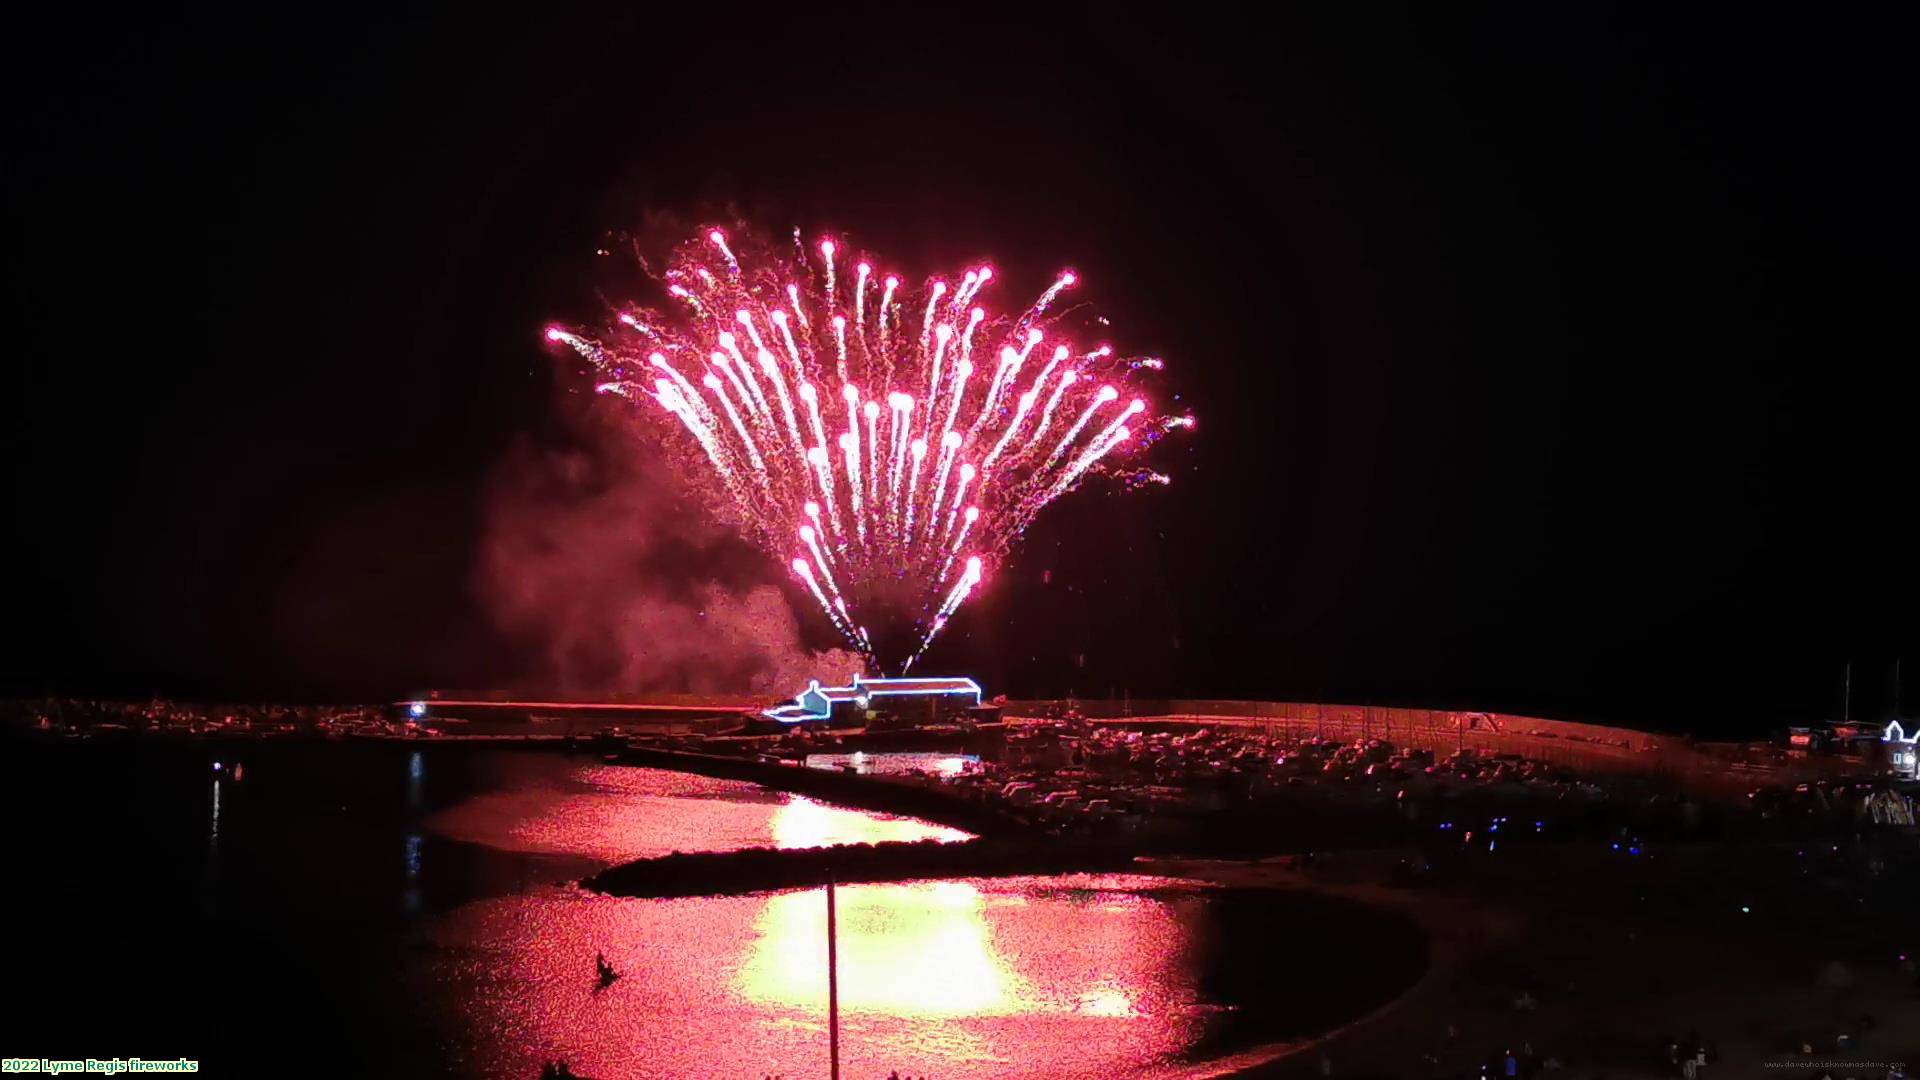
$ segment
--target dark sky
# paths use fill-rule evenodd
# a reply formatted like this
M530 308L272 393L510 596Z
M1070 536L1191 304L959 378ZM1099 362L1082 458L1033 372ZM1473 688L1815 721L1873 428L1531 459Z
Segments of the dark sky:
M513 18L224 15L151 22L83 11L16 26L7 45L11 331L7 398L9 690L359 699L434 685L500 685L528 668L523 645L496 632L475 597L474 566L489 478L515 441L553 431L557 382L539 328L595 312L593 252L605 231L735 205L768 229L834 227L920 275L984 256L1027 281L1072 264L1124 343L1160 354L1202 422L1193 437L1162 444L1173 486L1123 498L1088 490L1052 509L935 658L1016 694L1134 692L1472 706L1702 732L1748 730L1836 713L1849 659L1862 712L1885 710L1892 659L1915 663L1915 532L1895 515L1913 488L1911 69L1891 27L1820 12L1685 16L1517 5L1504 11L1129 19L1122 4L1002 19L965 4L923 24L900 5L836 22L803 3L780 15L724 4L574 17L521 6Z

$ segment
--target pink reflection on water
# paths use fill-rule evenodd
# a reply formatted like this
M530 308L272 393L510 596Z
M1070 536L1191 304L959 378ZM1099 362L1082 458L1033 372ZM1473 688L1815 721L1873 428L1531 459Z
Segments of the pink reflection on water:
M442 1020L453 1072L506 1077L537 1075L543 1062L564 1058L582 1076L803 1077L827 1072L824 891L662 901L611 899L565 888L471 902L430 926L430 948L410 970L420 1000L451 1003ZM1152 1076L1201 1033L1206 1021L1185 956L1203 920L1204 893L1149 878L1075 877L924 882L845 886L838 893L844 1076L884 1076L891 1070L943 1078ZM516 766L503 790L475 797L436 816L430 825L448 836L511 850L568 854L613 861L670 853L768 846L795 848L862 842L966 839L967 834L930 823L839 808L741 783L559 759ZM623 976L596 993L593 957L603 951Z
M978 880L842 887L839 891L843 1072L849 1077L884 1076L891 1069L943 1078L1155 1075L1198 1036L1205 1022L1191 972L1181 961L1202 919L1203 891L1167 890L1158 878L1076 877ZM451 1000L466 1002L454 1048L460 1070L505 1076L536 1074L543 1060L564 1057L578 1074L597 1076L810 1076L826 1074L824 893L814 890L770 896L663 901L619 900L560 891L469 904L436 926L429 979L453 983ZM593 993L592 956L603 950L624 976L603 993Z
M541 763L517 762L513 788L477 795L434 816L428 827L446 836L507 850L583 856L611 863L683 852L732 850L755 847L801 848L865 842L937 840L947 842L968 839L967 833L921 820L840 809L746 783L657 770L553 760Z

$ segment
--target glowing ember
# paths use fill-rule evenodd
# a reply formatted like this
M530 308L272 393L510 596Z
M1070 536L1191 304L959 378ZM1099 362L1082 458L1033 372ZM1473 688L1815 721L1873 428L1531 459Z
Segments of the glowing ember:
M682 246L662 280L677 309L671 316L633 307L620 309L600 339L554 327L545 336L576 351L596 369L596 389L645 405L645 397L676 418L689 436L681 449L715 485L749 537L787 564L840 633L878 669L896 658L909 668L1045 505L1193 418L1183 415L1154 417L1131 380L1164 367L1158 358L1118 356L1110 346L1074 342L1053 307L1077 276L1061 273L1033 305L1014 317L998 316L978 300L995 273L987 266L965 270L956 289L937 279L915 292L825 237L784 256L739 244L717 228ZM1166 477L1133 469L1114 473L1127 489Z

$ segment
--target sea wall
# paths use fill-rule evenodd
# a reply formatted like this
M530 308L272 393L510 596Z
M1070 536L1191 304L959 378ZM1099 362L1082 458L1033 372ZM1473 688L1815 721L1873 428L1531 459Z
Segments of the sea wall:
M1080 712L1091 719L1144 726L1226 724L1259 726L1276 738L1380 739L1399 745L1445 752L1460 749L1516 754L1560 764L1620 772L1691 773L1713 765L1682 738L1621 728L1482 711L1418 709L1355 705L1208 699L1135 699L1075 702ZM1004 714L1013 718L1053 715L1065 704L1057 700L1007 701Z

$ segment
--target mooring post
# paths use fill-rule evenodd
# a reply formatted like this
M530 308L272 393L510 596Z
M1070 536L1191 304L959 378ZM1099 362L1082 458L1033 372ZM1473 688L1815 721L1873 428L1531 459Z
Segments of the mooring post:
M829 871L826 887L828 971L829 1000L830 1080L839 1080L840 1072L838 1023L837 962L837 929L835 883L833 873Z

